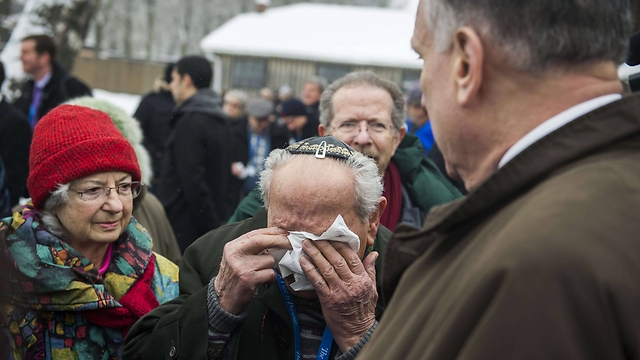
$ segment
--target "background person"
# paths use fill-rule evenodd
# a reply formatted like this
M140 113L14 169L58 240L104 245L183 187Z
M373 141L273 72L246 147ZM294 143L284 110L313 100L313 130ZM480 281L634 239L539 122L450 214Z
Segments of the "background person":
M236 161L232 165L231 172L241 183L241 199L255 188L266 157L273 149L286 147L288 143L287 130L270 121L274 108L272 103L266 100L258 99L251 100L247 107L248 114L247 119L239 121L232 126L231 133L235 137L238 150L234 155Z
M408 117L405 123L407 128L407 132L416 135L419 139L424 148L424 154L428 155L434 143L434 139L429 119L429 115L427 110L422 103L423 94L421 89L419 83L415 83L407 93L406 98L406 108Z
M143 135L142 145L146 148L151 158L153 173L151 180L145 183L153 193L157 193L162 172L162 159L164 152L164 145L168 137L170 130L169 124L172 112L176 104L170 91L169 84L171 81L171 74L174 64L170 63L165 66L164 76L157 78L154 84L152 92L145 95L142 99L133 117L138 120L142 129Z
M0 156L0 216L4 217L11 215L11 206L10 195L6 185L6 174L3 161Z
M280 116L289 132L289 144L292 144L304 139L318 135L317 130L318 123L317 118L312 118L309 113L306 106L297 98L291 98L281 104Z
M84 96L91 96L91 90L86 84L71 76L55 61L56 46L52 37L45 35L32 35L25 37L22 41L20 58L24 72L30 75L31 79L24 84L21 91L21 96L15 100L14 105L27 116L29 123L33 129L40 118L47 114L53 108L72 98Z
M3 160L6 172L6 187L9 191L10 197L9 201L12 207L18 204L21 197L25 198L29 197L26 184L29 171L29 151L31 140L32 132L26 117L17 109L12 105L8 103L0 93L0 156ZM5 80L4 65L0 62L0 88Z
M242 120L246 120L247 114L246 108L248 100L248 95L244 91L232 89L225 93L224 98L222 109L228 116L232 123Z
M328 85L327 81L323 77L317 76L313 76L308 79L304 84L301 92L300 99L306 107L312 122L317 123L319 120L319 111L320 101L322 93Z
M178 295L177 267L167 259L152 252L149 234L131 215L133 200L139 193L140 170L133 149L105 113L80 106L63 105L48 113L38 124L34 133L30 157L29 191L33 201L12 217L0 221L0 333L0 343L10 343L13 356L30 359L48 357L54 359L79 358L83 359L120 358L123 339L135 321L147 312Z
M158 196L162 203L176 235L182 252L195 240L210 230L224 224L239 201L230 190L232 154L235 144L230 132L227 118L220 108L220 99L210 87L213 75L211 65L206 58L199 56L186 56L177 62L172 72L171 90L177 105L170 122L171 132L166 143L163 161L161 183Z

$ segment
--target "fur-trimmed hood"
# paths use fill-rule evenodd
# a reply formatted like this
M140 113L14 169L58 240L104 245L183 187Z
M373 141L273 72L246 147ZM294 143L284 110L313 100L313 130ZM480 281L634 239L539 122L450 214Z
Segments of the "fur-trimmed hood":
M141 173L142 183L149 184L152 177L152 171L150 155L142 144L143 136L142 130L140 124L136 119L129 115L120 107L108 101L91 97L81 97L70 100L66 103L70 104L83 106L105 112L112 120L116 126L133 147L139 162Z

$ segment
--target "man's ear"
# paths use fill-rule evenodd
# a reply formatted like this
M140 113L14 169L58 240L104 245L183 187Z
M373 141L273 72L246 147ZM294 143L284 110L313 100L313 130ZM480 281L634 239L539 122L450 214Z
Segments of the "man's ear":
M368 232L367 245L372 246L374 243L375 238L377 234L380 223L380 219L381 215L386 207L387 203L387 199L382 195L379 199L378 209L373 213L369 219L369 225Z
M187 87L195 87L195 86L191 77L189 74L185 73L186 74L181 75L181 80L184 81L184 85Z
M327 129L323 124L319 124L318 127L318 132L319 136L325 136L329 135Z
M53 64L53 60L51 56L52 55L47 52L44 52L38 56L43 60L42 63L47 64Z
M485 54L482 40L476 31L470 27L461 27L455 33L453 39L453 67L454 79L457 86L457 100L460 105L465 105L470 103L477 96L482 84L484 59Z

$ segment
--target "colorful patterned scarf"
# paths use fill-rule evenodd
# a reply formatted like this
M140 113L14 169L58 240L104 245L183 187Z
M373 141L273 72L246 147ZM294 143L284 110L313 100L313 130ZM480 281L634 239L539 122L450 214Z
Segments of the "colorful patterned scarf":
M67 244L47 231L40 222L39 215L32 207L28 206L11 218L3 219L0 225L0 324L8 329L16 346L27 350L22 354L13 353L15 357L38 358L46 353L50 356L52 347L61 351L58 355L66 355L63 351L102 343L96 350L97 358L104 358L105 353L111 353L111 358L118 358L123 338L129 327L142 315L158 305L155 294L151 289L151 280L154 274L154 257L151 251L151 239L146 231L133 217L122 235L114 244L108 269L103 278L91 262ZM126 316L119 319L107 320L117 314ZM142 305L140 309L132 309L131 304ZM60 335L60 339L52 339L56 335Z

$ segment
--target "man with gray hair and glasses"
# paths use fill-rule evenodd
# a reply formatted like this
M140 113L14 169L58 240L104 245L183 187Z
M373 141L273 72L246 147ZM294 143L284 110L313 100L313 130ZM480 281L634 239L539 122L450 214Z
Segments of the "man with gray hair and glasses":
M285 149L274 149L267 158L260 180L265 208L249 220L218 228L206 234L186 250L180 268L180 297L167 306L162 306L137 323L126 339L124 358L219 359L300 359L304 358L353 359L375 329L384 306L378 299L376 259L384 254L390 231L379 226L379 218L386 204L377 167L374 161L332 137L314 137L294 144Z
M402 92L396 84L380 77L371 71L357 71L348 74L332 83L322 94L320 106L320 124L317 131L321 136L332 135L358 151L374 159L383 178L384 196L388 202L387 207L381 216L381 224L393 231L400 222L420 228L431 207L455 200L461 196L460 192L446 179L433 162L426 157L420 141L415 135L407 134L404 125L405 104ZM240 203L230 221L239 221L255 213L261 206L259 197L254 191Z
M421 0L411 45L425 61L420 80L436 141L443 153L449 175L461 178L469 191L468 197L432 210L424 227L418 231L396 230L384 258L413 262L401 275L384 277L383 289L396 290L379 326L359 356L372 359L640 359L640 225L640 97L631 94L623 95L616 69L626 56L627 37L631 31L631 17L628 0L541 0L533 1Z

